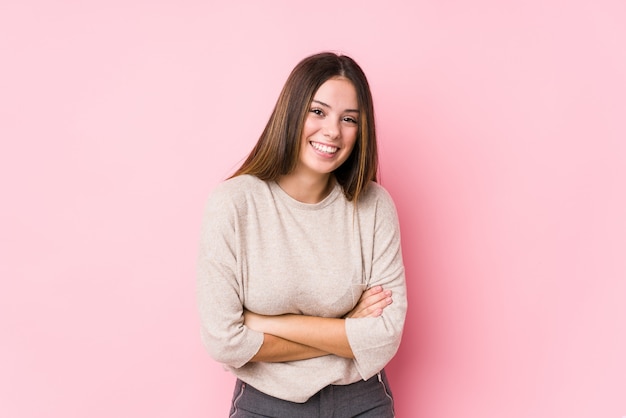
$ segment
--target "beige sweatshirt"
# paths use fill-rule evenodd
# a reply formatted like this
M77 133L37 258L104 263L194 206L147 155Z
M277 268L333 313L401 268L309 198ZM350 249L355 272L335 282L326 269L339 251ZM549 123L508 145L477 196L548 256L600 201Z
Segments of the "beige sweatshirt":
M294 200L274 182L266 182L248 174L224 181L210 196L204 216L198 267L198 296L203 341L210 355L242 380L268 395L295 402L304 402L328 384L343 385L369 378L379 372L395 354L400 343L407 306L405 281L400 242L400 233L395 208L389 194L378 184L370 183L355 209L353 203L346 199L339 185L322 201L316 204L307 204ZM297 314L326 317L342 317L356 305L363 291L376 284L393 291L393 301L378 318L345 319L346 332L355 360L331 355L311 359L281 363L249 362L263 344L263 334L243 326L242 308L264 315Z

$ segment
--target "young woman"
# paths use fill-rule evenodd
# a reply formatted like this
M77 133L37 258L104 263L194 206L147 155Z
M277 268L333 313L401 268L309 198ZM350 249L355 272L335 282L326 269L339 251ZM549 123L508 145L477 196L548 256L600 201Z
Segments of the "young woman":
M262 135L241 168L211 193L204 218L199 261L198 290L203 340L211 356L237 376L230 417L393 417L393 400L383 368L395 354L400 343L407 305L399 228L394 204L386 191L377 182L377 151L373 105L370 89L362 69L349 57L323 52L304 59L292 70Z

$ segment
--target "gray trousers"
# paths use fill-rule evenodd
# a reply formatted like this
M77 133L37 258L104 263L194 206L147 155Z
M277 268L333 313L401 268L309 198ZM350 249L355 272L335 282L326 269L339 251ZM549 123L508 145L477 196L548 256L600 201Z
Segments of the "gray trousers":
M393 418L394 414L392 394L384 370L366 381L361 381L348 385L329 385L321 390L304 403L296 403L272 397L237 379L234 391L229 418L351 418L355 417L368 418Z

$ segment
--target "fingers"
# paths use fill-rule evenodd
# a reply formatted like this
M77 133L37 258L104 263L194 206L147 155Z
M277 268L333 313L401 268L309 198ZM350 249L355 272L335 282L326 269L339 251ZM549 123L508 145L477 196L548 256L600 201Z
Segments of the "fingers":
M362 305L362 309L367 309L371 308L375 305L377 305L381 302L391 298L391 291L387 290L383 290L382 286L377 286L371 289L364 293L360 300L359 304Z
M385 290L380 286L376 286L365 291L362 295L357 305L348 316L353 318L374 317L380 316L385 308L393 302L390 290Z
M367 302L369 305L363 309L363 313L367 317L376 317L381 315L385 307L386 307L392 303L391 291L385 290L368 297Z

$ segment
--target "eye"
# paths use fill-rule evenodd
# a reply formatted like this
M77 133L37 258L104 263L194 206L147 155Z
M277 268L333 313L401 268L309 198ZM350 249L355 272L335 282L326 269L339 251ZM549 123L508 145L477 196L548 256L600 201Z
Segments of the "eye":
M347 116L343 118L343 121L346 122L354 124L358 124L358 122L355 118L348 116Z
M323 116L324 114L324 113L321 109L317 108L313 108L309 111L319 116Z

